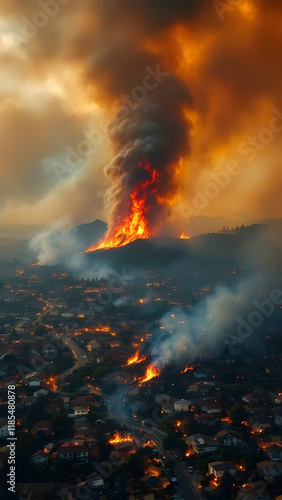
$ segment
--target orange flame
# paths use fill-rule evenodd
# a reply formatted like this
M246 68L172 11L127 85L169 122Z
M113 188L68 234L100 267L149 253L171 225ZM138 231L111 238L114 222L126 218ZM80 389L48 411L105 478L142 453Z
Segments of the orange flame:
M133 439L131 435L127 435L123 436L118 432L116 432L112 438L107 442L110 444L116 444L126 442L133 442Z
M56 380L57 382L58 377L56 376L50 376L48 380L46 381L46 385L54 392L56 392L58 388L57 385Z
M181 372L181 374L183 374L187 372L188 371L192 371L194 369L193 365L186 365L185 367Z
M185 232L182 232L179 237L179 239L190 239L190 235L189 237Z
M140 383L141 384L145 383L160 375L161 371L159 368L154 367L153 363L152 365L151 363L147 368L146 372L144 377L139 379Z
M126 366L137 363L140 363L146 360L146 355L140 356L139 349L134 355L127 360L127 362Z
M147 217L148 207L148 199L153 196L156 196L156 190L161 174L148 163L141 161L138 165L139 168L144 170L149 174L149 178L147 180L139 182L130 195L126 208L126 216L122 218L118 224L116 223L111 227L108 230L105 236L97 245L93 245L85 251L89 252L100 249L107 249L120 247L128 244L138 239L148 239L151 235L151 231L150 224Z

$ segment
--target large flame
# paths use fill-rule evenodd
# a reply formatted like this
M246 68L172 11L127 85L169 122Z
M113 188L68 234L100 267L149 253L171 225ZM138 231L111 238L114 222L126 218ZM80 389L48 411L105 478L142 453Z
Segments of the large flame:
M119 432L116 432L112 438L107 442L110 444L116 444L126 442L133 442L133 439L131 435L126 435L122 436Z
M160 369L156 367L152 364L151 364L147 367L146 371L145 376L140 378L139 380L140 384L146 383L147 382L160 375L161 371Z
M139 162L138 168L148 173L147 179L139 182L130 194L125 211L125 215L118 224L111 224L105 236L97 245L92 245L86 252L91 252L100 249L107 249L119 247L126 245L138 239L148 239L151 235L151 229L148 217L148 199L156 195L157 187L161 174L149 163L144 160Z
M179 239L190 239L190 235L189 237L185 232L182 232L179 237Z
M140 353L138 349L135 354L127 360L127 364L125 365L129 366L128 365L140 363L146 360L146 356L144 355L140 355Z

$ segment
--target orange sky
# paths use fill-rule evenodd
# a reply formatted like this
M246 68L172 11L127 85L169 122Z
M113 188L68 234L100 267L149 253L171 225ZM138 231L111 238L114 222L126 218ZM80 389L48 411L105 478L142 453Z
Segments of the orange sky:
M169 94L171 116L173 116L173 99L167 83L175 80L175 114L179 108L186 118L187 147L180 151L179 168L173 179L178 184L171 207L171 218L178 221L186 215L230 215L241 211L251 218L282 217L281 190L282 173L280 149L282 130L281 59L282 41L280 21L282 10L281 0L243 0L234 8L225 0L223 9L216 8L216 2L200 0L136 0L102 0L56 1L10 0L0 5L0 129L1 171L0 223L48 223L65 217L73 224L99 219L108 220L112 202L103 193L113 184L103 170L118 153L116 135L109 137L107 127L120 110L115 126L120 131L136 104L140 110L146 103L154 104L156 98L166 106ZM147 68L156 69L158 64L163 75L155 89ZM89 136L93 147L89 153Z

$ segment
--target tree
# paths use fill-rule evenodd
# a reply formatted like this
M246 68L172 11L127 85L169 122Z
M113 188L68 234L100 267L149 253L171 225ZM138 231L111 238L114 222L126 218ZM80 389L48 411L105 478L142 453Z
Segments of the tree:
M231 409L230 412L230 416L234 424L240 424L248 418L248 415L244 407L239 403L235 403Z
M65 412L61 412L63 413L58 413L54 415L51 419L51 421L53 428L56 433L65 433L65 431L69 431L72 426L72 420L67 416L69 415Z
M202 474L206 474L208 470L208 462L205 460L201 460L197 461L196 465L196 469L200 471Z
M34 335L40 336L43 335L47 334L47 330L45 326L40 324L37 324L35 328L34 329Z
M218 498L223 499L228 499L232 498L233 480L233 478L229 472L224 472L224 473L221 480L220 485L218 489Z
M132 477L136 478L140 478L144 476L145 465L145 461L143 456L139 453L137 452L134 454L129 456L129 458L125 465L125 467L126 471L132 475Z

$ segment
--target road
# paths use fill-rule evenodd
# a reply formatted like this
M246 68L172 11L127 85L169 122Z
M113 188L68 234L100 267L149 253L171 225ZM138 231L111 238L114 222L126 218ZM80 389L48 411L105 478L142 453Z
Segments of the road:
M108 411L110 418L117 420L118 415L118 421L125 424L134 431L135 434L140 434L137 438L141 441L146 442L148 438L155 442L157 448L160 454L166 461L171 460L174 462L174 472L179 484L183 500L202 500L201 490L194 486L190 474L178 458L175 458L175 453L165 450L163 446L163 440L166 434L156 428L156 422L151 419L146 419L144 424L142 420L137 418L135 419L128 415L124 408L124 401L128 391L132 387L129 387L110 397L106 396L105 398L108 402ZM142 437L139 430L141 426L146 434Z
M78 368L82 367L83 366L87 363L87 358L84 351L73 341L67 338L57 334L56 337L58 339L68 347L71 351L76 361L75 365L64 372L59 376L61 380Z

